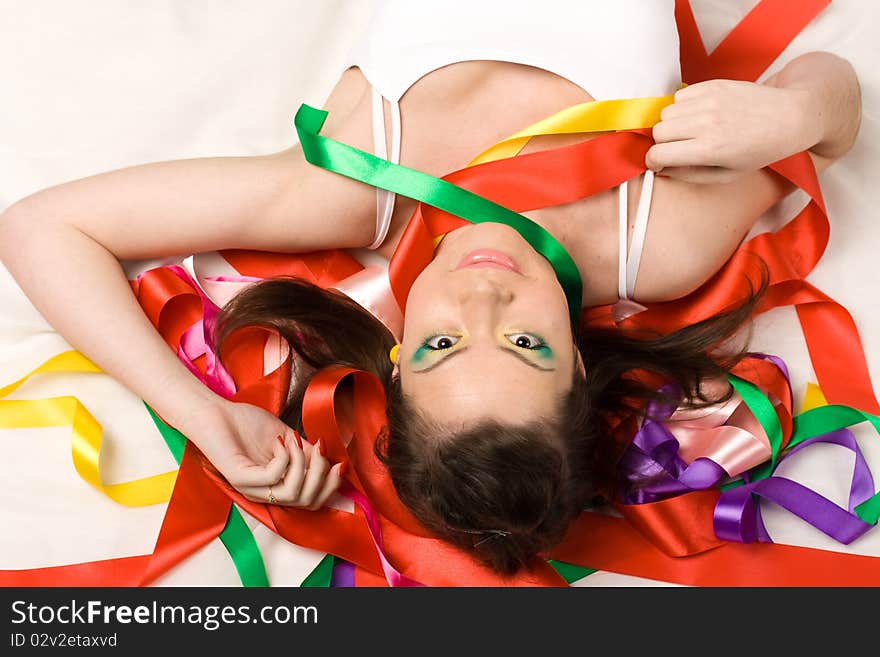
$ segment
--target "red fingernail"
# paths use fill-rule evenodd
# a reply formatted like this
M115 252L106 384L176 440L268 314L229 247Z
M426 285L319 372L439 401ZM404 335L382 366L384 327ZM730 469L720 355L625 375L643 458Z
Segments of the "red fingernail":
M341 462L338 470L340 478L344 477L348 470L348 463L346 462Z
M298 446L302 451L303 446L301 437L298 432L294 432L294 437L296 440Z
M324 443L320 438L315 445L318 449L321 456L326 456L325 449L325 445Z
M282 446L285 446L285 442L283 437L280 434L276 436L277 439Z

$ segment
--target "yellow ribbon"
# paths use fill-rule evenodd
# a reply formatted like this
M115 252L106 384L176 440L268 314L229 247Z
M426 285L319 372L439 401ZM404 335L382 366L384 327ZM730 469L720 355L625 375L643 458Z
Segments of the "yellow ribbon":
M102 427L90 412L73 396L60 397L30 400L0 400L0 428L32 428L70 426L73 434L71 448L74 465L80 477L118 503L127 506L145 506L169 501L177 474L176 470L126 482L104 485L100 473L100 456L102 437ZM67 351L52 357L20 379L0 389L0 397L5 397L37 374L57 372L81 372L102 373L98 367L79 352Z
M667 96L618 99L601 101L591 101L571 106L532 125L498 142L478 155L467 164L465 168L484 163L516 156L532 137L559 134L578 134L599 133L650 128L660 121L660 115L663 108L674 102L674 95ZM434 250L438 247L444 236L440 235L434 238Z
M801 413L804 413L815 408L828 405L828 403L824 395L819 386L813 383L807 383L805 394L802 404Z
M674 101L674 95L665 96L621 99L587 102L569 107L526 128L502 140L481 153L467 165L471 166L517 155L532 137L554 134L581 134L650 128L660 121L660 114L663 108Z

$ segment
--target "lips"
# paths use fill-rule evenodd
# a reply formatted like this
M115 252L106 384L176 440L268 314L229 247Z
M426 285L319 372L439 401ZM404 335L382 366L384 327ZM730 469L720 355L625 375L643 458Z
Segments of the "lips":
M480 249L468 253L462 259L456 268L458 270L465 268L492 268L499 269L521 273L518 265L514 259L505 253L496 250L488 249Z

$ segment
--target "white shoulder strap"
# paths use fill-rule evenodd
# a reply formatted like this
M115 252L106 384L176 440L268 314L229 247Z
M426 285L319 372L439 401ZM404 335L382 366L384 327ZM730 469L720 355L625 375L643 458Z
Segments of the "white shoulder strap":
M652 198L654 175L653 171L647 170L644 175L638 206L635 223L626 266L627 299L633 296L641 258L645 243L647 226Z
M619 187L619 246L618 269L618 295L620 299L629 299L633 296L641 258L645 243L647 226L652 198L654 179L654 172L648 169L645 173L636 212L636 217L631 244L627 250L628 217L627 182L623 182Z
M377 211L377 226L374 241L367 248L376 250L384 241L390 228L395 202L396 194L378 187L376 191ZM388 160L386 144L384 99L374 86L372 90L372 127L374 150L375 156ZM391 156L390 160L394 163L400 163L401 129L400 110L398 101L390 101L392 130Z
M628 183L625 181L619 185L619 239L618 272L618 297L621 299L627 299L627 287L626 272L628 224Z

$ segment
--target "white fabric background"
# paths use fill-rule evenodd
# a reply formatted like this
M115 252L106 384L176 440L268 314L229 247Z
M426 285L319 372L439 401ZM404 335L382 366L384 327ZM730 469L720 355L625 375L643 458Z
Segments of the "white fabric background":
M371 0L261 0L116 2L112 0L0 0L0 209L43 187L107 170L157 160L224 155L250 155L282 149L296 139L291 120L301 101L320 106L335 82L349 45L369 13ZM42 567L151 552L166 505L137 509L122 508L80 480L71 464L69 428L0 431L0 569ZM880 381L880 303L876 294L875 248L880 242L880 187L874 182L880 151L880 76L877 72L880 12L877 3L837 0L794 41L769 73L800 52L823 49L845 56L855 65L863 86L863 125L856 147L821 176L832 225L830 245L810 281L850 309L860 330L874 381ZM107 484L170 470L175 466L139 400L106 375L69 374L38 377L11 396L23 399L74 394L104 426L103 475ZM35 310L0 265L0 388L69 346ZM758 320L753 347L782 356L791 367L798 406L807 381L815 381L794 312L787 308L772 311ZM786 474L816 488L840 504L847 494L853 457L839 447L817 446L786 466ZM298 585L323 555L290 545L248 518L264 555L272 585ZM850 546L841 546L782 510L767 507L764 520L774 539L781 542L880 556L880 530L873 530ZM239 585L239 581L223 546L216 541L159 580L158 585ZM755 4L754 0L691 0L709 49ZM795 214L805 201L795 194L761 219L752 232L776 228ZM577 583L581 586L649 586L666 584L599 572ZM861 427L858 433L875 477L880 479L880 438Z

